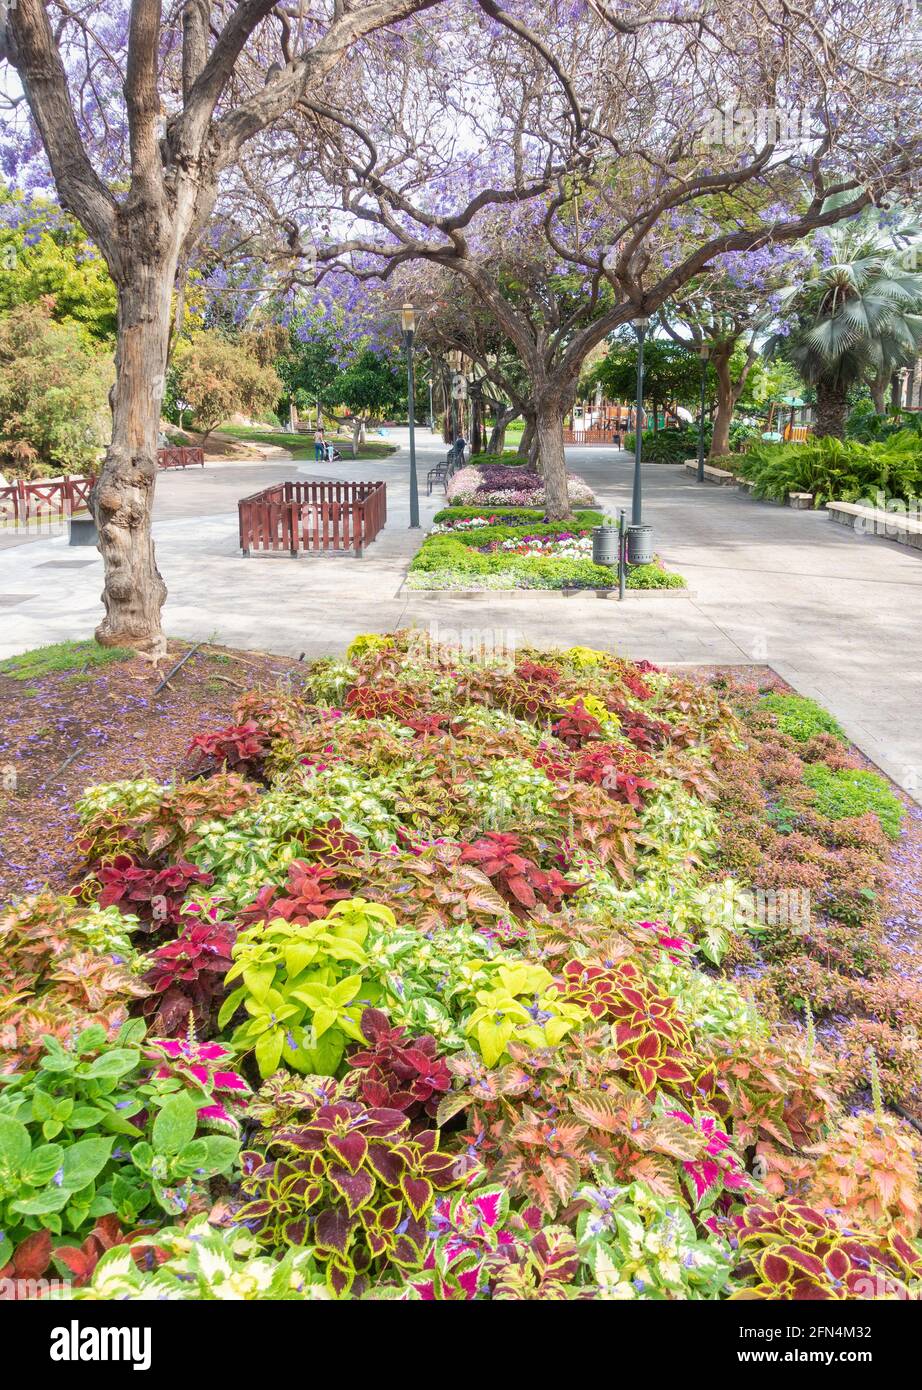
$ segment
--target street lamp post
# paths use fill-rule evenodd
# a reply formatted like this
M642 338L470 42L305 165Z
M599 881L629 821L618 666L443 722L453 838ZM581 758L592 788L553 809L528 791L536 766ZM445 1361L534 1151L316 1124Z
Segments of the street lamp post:
M430 432L434 432L434 419L433 396L433 379L431 373L428 381L429 399L429 426Z
M409 431L410 469L410 529L420 529L417 469L415 443L415 414L414 365L413 354L415 330L415 312L412 304L406 303L402 307L401 320L407 359Z
M642 494L641 471L643 393L643 349L646 330L649 322L648 318L641 316L632 322L638 340L637 380L635 424L635 455L631 520L634 527L642 524Z
M709 347L708 343L702 343L699 348L700 370L700 405L698 431L698 447L697 482L704 483L704 422L706 398L706 383L709 354Z

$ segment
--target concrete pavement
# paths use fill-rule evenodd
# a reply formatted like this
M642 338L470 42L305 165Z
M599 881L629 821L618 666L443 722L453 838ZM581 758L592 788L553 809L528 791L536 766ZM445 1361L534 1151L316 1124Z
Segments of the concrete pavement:
M663 663L770 664L797 689L825 703L864 752L915 796L922 781L922 656L915 634L922 591L922 556L875 537L861 537L832 523L824 514L770 506L726 489L699 484L681 467L644 465L645 512L664 563L685 575L689 592L628 593L625 603L589 595L486 593L473 599L401 591L405 570L444 495L421 496L422 533L408 530L407 451L387 459L325 466L280 461L208 465L205 470L164 474L159 480L154 522L158 561L169 588L164 626L174 636L307 656L343 652L354 633L414 623L488 642L586 643ZM383 479L388 482L388 525L361 561L349 556L239 556L235 500L287 476ZM0 552L0 656L91 632L100 617L101 560L96 552L70 548L60 536ZM601 449L570 449L569 466L593 485L604 511L630 505L631 458ZM440 438L417 432L420 475L445 450ZM407 432L389 432L403 443Z

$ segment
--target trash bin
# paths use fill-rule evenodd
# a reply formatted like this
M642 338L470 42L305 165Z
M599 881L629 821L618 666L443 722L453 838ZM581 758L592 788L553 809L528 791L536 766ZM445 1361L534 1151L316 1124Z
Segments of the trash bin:
M617 566L618 562L619 531L617 525L602 525L592 528L592 559L595 564L612 567Z
M69 542L70 546L96 546L99 540L95 519L90 515L85 516L71 516L70 523Z
M627 529L628 537L628 564L633 565L648 564L654 560L653 535L653 529L651 525L641 524L639 525L629 525Z

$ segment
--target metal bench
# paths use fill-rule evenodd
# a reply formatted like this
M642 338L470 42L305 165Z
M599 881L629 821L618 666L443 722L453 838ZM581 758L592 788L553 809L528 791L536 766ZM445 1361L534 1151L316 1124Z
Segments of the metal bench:
M463 466L466 442L463 438L458 438L451 446L444 460L440 462L427 472L427 494L431 495L434 482L442 482L447 489L447 484L453 473Z

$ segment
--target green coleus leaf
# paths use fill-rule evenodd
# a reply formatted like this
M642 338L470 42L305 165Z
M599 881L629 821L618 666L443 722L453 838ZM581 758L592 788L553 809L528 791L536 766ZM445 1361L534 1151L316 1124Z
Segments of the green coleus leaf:
M266 1000L272 988L276 973L275 966L270 964L251 966L243 968L243 978L245 988L253 997L261 1002Z
M278 1069L285 1040L285 1030L281 1028L273 1028L263 1032L256 1042L255 1049L256 1060L262 1077L268 1076Z
M169 1097L160 1109L154 1121L152 1133L154 1147L159 1152L169 1154L177 1154L194 1139L197 1127L197 1106L192 1097L184 1094L178 1094Z
M32 1147L31 1139L25 1125L7 1115L0 1115L0 1157L6 1166L14 1170L20 1170L29 1158Z
M243 1002L247 992L245 986L240 986L227 997L222 1004L218 1017L218 1028L223 1028L229 1021Z
M129 1048L111 1048L104 1052L91 1063L84 1074L88 1077L95 1079L100 1078L120 1078L136 1068L140 1060L140 1054L137 1050Z
M17 1200L11 1204L13 1210L27 1216L41 1216L63 1210L70 1200L70 1192L61 1187L52 1186L36 1196Z
M61 1165L63 1174L62 1186L69 1194L78 1191L91 1183L102 1170L109 1160L115 1142L114 1138L90 1138L78 1141L65 1148Z

